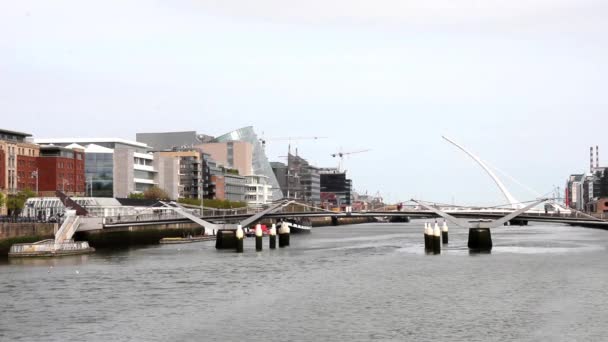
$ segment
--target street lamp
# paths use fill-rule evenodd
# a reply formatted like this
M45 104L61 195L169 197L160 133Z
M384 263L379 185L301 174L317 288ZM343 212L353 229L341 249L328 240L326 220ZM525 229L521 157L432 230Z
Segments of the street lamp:
M36 195L38 198L39 194L39 173L38 175L39 170L37 169L31 173L31 176L36 178Z

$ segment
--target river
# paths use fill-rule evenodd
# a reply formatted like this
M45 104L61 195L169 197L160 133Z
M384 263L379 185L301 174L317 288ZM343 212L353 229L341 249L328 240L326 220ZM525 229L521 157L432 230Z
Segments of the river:
M173 245L159 245L119 250L100 250L91 255L43 259L17 259L0 261L0 341L415 341L608 341L608 231L558 225L553 226L536 224L524 227L501 227L493 230L494 249L491 254L470 254L466 246L468 230L450 227L450 245L439 255L424 255L422 221L403 224L370 224L316 228L311 235L292 235L291 247L269 251L266 239L263 252L255 252L253 239L247 239L244 254L215 250L213 242Z

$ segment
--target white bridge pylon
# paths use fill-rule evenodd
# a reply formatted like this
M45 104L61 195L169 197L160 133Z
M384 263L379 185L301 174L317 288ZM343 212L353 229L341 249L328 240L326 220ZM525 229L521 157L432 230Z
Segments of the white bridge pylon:
M493 180L499 188L513 209L519 209L524 206L513 196L502 182L483 161L478 157L474 154L452 140L444 136L441 137L455 146L460 149L473 159L477 163L480 165Z

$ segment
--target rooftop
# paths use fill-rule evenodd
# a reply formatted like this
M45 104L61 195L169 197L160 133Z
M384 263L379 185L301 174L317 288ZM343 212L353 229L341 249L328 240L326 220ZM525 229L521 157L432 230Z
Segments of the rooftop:
M46 138L44 139L35 139L35 143L40 144L88 144L111 143L117 143L131 146L135 147L148 149L150 148L147 144L120 138Z
M28 133L21 132L8 130L2 129L0 127L0 136L1 134L10 135L14 135L24 137L31 137L32 135Z

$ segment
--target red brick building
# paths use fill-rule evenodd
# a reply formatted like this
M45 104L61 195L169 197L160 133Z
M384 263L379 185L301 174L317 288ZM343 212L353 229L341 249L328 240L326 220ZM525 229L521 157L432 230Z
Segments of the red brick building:
M28 189L34 191L36 190L36 180L37 158L32 156L17 155L17 191L20 191Z
M6 165L5 167L6 160L5 151L1 149L0 150L0 190L5 189L6 187L6 176L5 178L6 170Z
M84 166L85 160L84 151L79 149L73 149L56 146L40 146L40 155L37 159L37 166L39 178L38 190L41 196L54 196L56 190L62 191L70 196L81 196L85 195L86 190L85 171Z
M31 134L1 129L0 130L0 191L5 197L9 195L15 194L19 191L29 187L31 185L35 185L35 178L31 173L36 167L36 161L39 151L39 146L31 142ZM0 208L0 215L7 214L6 205ZM34 191L34 186L30 188Z

